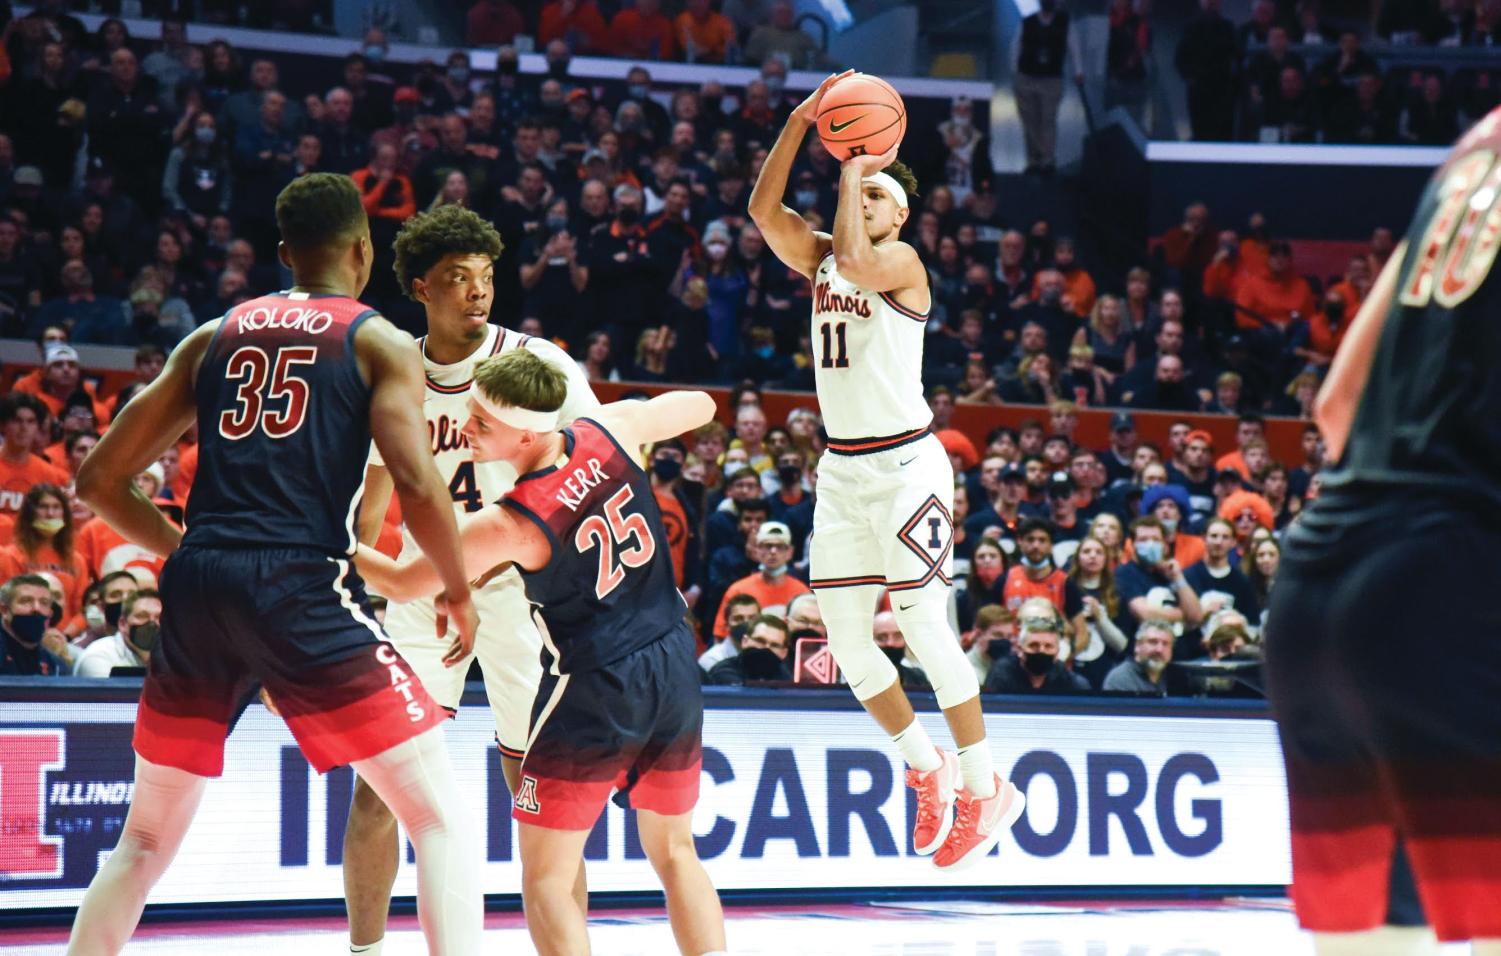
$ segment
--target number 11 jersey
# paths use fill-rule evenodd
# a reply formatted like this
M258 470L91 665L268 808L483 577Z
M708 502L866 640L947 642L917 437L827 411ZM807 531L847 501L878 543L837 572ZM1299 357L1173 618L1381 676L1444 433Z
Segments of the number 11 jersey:
M819 262L813 281L811 340L814 354L815 382L821 415L831 440L849 442L894 436L925 429L933 417L923 394L922 363L927 313L918 313L899 304L893 294L864 289L839 275L832 251Z

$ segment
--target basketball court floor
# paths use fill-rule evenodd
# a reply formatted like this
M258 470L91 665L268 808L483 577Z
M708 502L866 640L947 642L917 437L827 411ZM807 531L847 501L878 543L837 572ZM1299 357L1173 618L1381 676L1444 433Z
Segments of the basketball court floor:
M942 901L803 906L730 906L726 912L731 952L737 956L1269 956L1313 956L1311 940L1298 929L1286 901L1257 899L1202 903L1005 903ZM345 924L336 918L147 923L124 952L130 956L164 954L335 956L346 951ZM590 921L593 950L599 956L661 956L676 952L665 915L658 910L605 910ZM64 952L66 929L0 930L0 956L48 956ZM520 914L506 913L487 917L486 952L523 954L533 952ZM389 956L420 956L425 950L414 916L395 917L383 951ZM1468 946L1445 946L1443 956L1459 956Z

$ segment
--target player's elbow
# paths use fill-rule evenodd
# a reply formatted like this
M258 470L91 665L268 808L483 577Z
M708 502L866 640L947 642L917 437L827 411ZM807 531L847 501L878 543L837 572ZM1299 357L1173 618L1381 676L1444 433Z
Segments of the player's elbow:
M688 418L691 422L687 430L697 429L713 420L718 410L715 400L707 392L696 391L691 393Z
M89 455L83 462L76 477L75 486L75 494L93 510L99 511L99 499L104 489L110 482L109 471L99 456Z

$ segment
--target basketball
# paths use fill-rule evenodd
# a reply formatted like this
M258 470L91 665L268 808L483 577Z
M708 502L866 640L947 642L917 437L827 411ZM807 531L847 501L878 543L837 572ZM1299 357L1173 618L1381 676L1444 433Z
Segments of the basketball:
M855 155L883 153L901 141L906 131L907 117L901 95L888 83L879 77L857 73L840 80L827 90L820 101L816 124L819 135L825 146L836 159L842 161Z

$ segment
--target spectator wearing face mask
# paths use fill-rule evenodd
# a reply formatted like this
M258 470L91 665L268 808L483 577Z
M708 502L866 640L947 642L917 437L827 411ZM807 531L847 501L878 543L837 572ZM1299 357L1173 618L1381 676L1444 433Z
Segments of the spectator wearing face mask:
M910 690L931 691L931 685L919 662L911 654L894 613L888 610L879 612L874 616L872 637L875 643L896 669L902 688Z
M1131 524L1131 543L1133 547L1133 558L1116 570L1116 584L1120 599L1129 611L1134 622L1156 621L1188 628L1197 627L1203 618L1196 593L1183 576L1181 566L1167 551L1162 524L1154 517L1140 517Z
M681 472L688 453L680 439L670 439L658 443L652 448L650 466L652 490L661 511L677 585L690 609L695 605L702 591L698 580L702 567L699 534L703 500L703 487L697 483L686 482Z
M8 579L24 574L49 574L58 581L65 598L63 608L64 629L76 634L84 625L81 617L83 592L88 580L87 569L75 546L74 528L66 494L56 485L40 484L31 488L24 496L13 533L13 543L0 551L0 576Z
M45 578L32 574L23 574L10 578L0 589L0 676L56 676L68 673L66 640L49 626L54 606L49 584Z
M1172 660L1174 636L1172 627L1163 620L1149 620L1142 623L1136 632L1133 658L1123 662L1110 671L1103 682L1102 689L1111 692L1164 696L1168 693L1167 669Z
M1014 613L1000 604L990 604L981 607L975 612L973 629L964 633L961 638L966 647L966 655L975 671L977 680L982 685L995 663L1012 655L1013 641L1017 632L1017 621Z
M74 669L75 676L90 678L108 678L115 667L132 668L144 668L149 666L151 655L158 643L162 606L160 596L155 590L140 590L129 597L126 601L114 635L95 642L81 655Z
M1030 599L1018 609L1019 629L1015 653L997 661L987 675L982 688L987 693L1042 695L1069 695L1088 692L1090 687L1084 678L1069 671L1060 661L1060 649L1063 623L1049 603L1042 599Z
M699 667L706 674L717 664L737 654L750 621L761 613L760 605L751 594L739 594L725 601L723 606L728 628L727 636L714 642L698 658Z
M117 631L125 601L139 590L139 585L133 575L125 571L116 571L106 575L85 592L84 609L86 629L71 642L75 649L83 650L97 640L107 637Z
M791 680L789 661L791 642L787 623L778 616L762 613L748 623L738 654L716 664L707 674L707 683L715 685L742 685L751 681Z
M962 632L970 630L975 623L976 609L986 605L1005 605L1004 590L1006 582L1006 555L998 538L986 536L981 538L974 546L970 561L970 570L965 580L965 586L957 591L955 600L958 629Z
M1165 551L1184 568L1196 563L1204 557L1204 543L1201 537L1187 532L1192 512L1188 493L1181 485L1167 484L1146 489L1138 506L1140 515L1154 517L1162 527ZM1125 547L1125 560L1130 561L1135 557L1133 544L1128 541Z
M808 585L789 574L793 548L791 531L785 524L775 521L767 521L761 524L754 538L760 564L755 572L732 583L725 592L725 602L739 594L749 594L755 597L762 608L787 605L795 596L811 591ZM723 612L715 619L714 636L723 638L728 632L728 624Z
M1007 573L1003 589L1004 603L1020 615L1020 608L1029 598L1045 598L1068 623L1066 632L1062 633L1064 659L1076 648L1083 648L1088 641L1082 595L1075 584L1055 562L1056 531L1050 521L1033 518L1023 522L1017 532L1019 562Z

